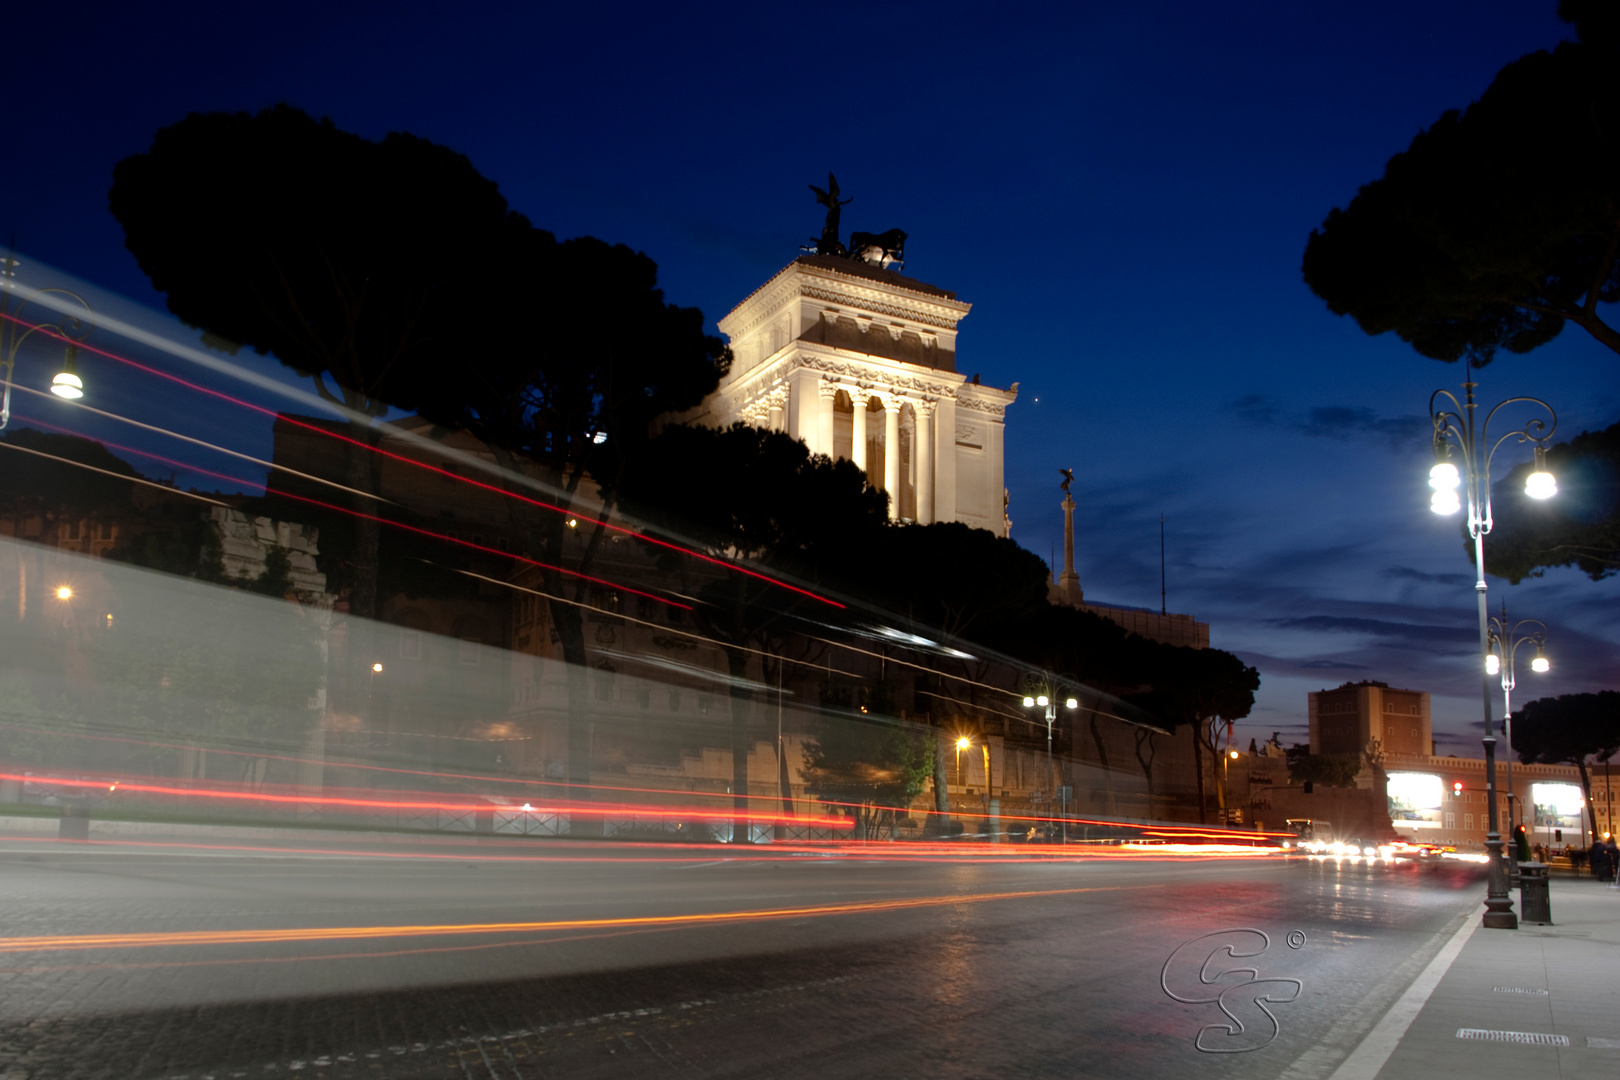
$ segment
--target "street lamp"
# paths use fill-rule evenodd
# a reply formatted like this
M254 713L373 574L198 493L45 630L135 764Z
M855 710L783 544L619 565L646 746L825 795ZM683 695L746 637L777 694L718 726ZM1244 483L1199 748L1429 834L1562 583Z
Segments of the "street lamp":
M12 251L8 253L0 267L0 430L5 429L10 420L13 371L17 355L23 343L36 331L67 343L62 368L52 379L51 392L62 398L73 400L83 396L84 385L76 370L78 345L88 337L93 328L78 316L67 316L58 323L29 324L21 316L22 311L34 298L46 294L58 294L68 297L84 307L86 317L92 313L88 303L76 293L62 288L30 289L22 286L23 296L14 304L12 298L20 292L14 274L19 264Z
M1500 617L1491 617L1488 621L1488 632L1491 651L1486 656L1486 675L1500 675L1504 701L1504 740L1506 745L1508 794L1510 825L1516 824L1518 819L1514 812L1515 796L1512 778L1513 760L1511 733L1511 694L1515 686L1515 654L1519 645L1529 642L1535 644L1536 654L1531 663L1532 670L1538 674L1550 671L1550 663L1544 653L1547 626L1538 620L1526 619L1509 624L1504 600ZM1525 626L1532 628L1520 633Z
M1476 425L1475 381L1464 381L1465 402L1443 389L1431 395L1430 408L1436 464L1430 470L1431 509L1438 514L1451 514L1463 507L1457 490L1460 485L1466 498L1468 531L1474 543L1480 667L1483 695L1483 733L1487 795L1487 848L1489 871L1483 926L1490 928L1515 929L1518 923L1507 888L1497 810L1495 748L1492 709L1492 689L1486 661L1491 652L1483 537L1492 529L1490 471L1495 452L1508 440L1535 443L1535 469L1526 485L1526 495L1543 499L1556 493L1556 482L1546 468L1545 445L1556 429L1557 415L1548 403L1532 397L1511 397L1490 409L1483 422ZM1492 441L1490 426L1500 409L1521 402L1545 411L1551 423L1538 417ZM1454 458L1459 459L1464 471L1460 476Z
M1078 709L1079 703L1076 691L1050 679L1042 673L1028 671L1023 678L1023 706L1027 709L1039 709L1046 726L1047 746L1048 784L1050 793L1055 795L1057 787L1053 761L1053 732L1058 713L1058 699L1062 698L1064 708L1072 712Z

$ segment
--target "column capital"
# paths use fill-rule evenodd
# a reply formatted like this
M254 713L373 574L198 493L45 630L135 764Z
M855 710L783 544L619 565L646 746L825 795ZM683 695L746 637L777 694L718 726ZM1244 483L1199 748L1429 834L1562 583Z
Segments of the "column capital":
M818 382L818 392L821 398L827 400L831 400L835 398L840 387L836 381L824 378Z
M898 394L891 392L879 392L874 396L878 396L883 407L887 412L898 413L906 402L905 398Z

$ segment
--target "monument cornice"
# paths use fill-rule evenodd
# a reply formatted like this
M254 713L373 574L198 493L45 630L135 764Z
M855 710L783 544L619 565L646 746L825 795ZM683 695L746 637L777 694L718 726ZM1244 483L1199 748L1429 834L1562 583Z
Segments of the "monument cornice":
M955 398L963 385L961 376L899 361L880 359L857 358L832 347L799 341L799 349L792 366L849 381L852 385L869 386L874 389L895 391L908 398L930 395L937 397ZM942 375L956 381L940 381Z
M788 301L800 296L832 304L843 304L864 311L954 331L959 321L969 313L972 305L943 295L932 295L891 282L875 280L852 270L846 273L829 267L796 261L791 263L722 318L717 326L735 342L777 314Z

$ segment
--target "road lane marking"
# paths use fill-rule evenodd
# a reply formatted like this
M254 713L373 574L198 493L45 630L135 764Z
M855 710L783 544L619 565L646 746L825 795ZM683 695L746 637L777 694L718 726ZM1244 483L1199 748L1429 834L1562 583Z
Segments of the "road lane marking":
M1461 926L1406 991L1332 1075L1329 1080L1374 1080L1459 954L1473 932L1480 924L1478 919L1470 917Z
M914 898L691 914L499 923L329 927L70 935L47 935L0 938L0 954L91 949L197 946L370 939L427 936L455 936L610 928L664 927L897 911L991 901L1054 897L1155 887L1153 885L1101 886Z

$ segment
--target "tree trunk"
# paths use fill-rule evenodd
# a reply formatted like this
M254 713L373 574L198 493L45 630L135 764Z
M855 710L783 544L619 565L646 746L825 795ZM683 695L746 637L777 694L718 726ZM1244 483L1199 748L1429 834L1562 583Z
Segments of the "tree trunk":
M930 836L943 836L949 819L949 800L946 761L948 748L946 732L941 728L936 728L933 761L934 814L926 834Z
M590 786L592 721L588 681L588 660L585 648L582 615L579 608L558 600L550 600L548 606L563 654L567 705L567 778L570 800L576 803L589 803L594 796ZM572 813L569 829L571 835L598 836L602 831L601 821L590 814Z
M733 764L733 820L732 843L743 844L749 843L749 782L748 763L751 693L744 683L747 677L748 652L735 648L725 648L729 670L733 680L730 690L731 716L731 744Z
M1197 779L1197 794L1200 824L1207 824L1206 800L1202 756L1202 741L1199 730L1201 721L1194 721L1191 732L1195 755L1195 771Z
M1585 804L1592 835L1596 839L1601 836L1598 830L1590 778L1584 756L1576 761L1579 769L1585 798Z

